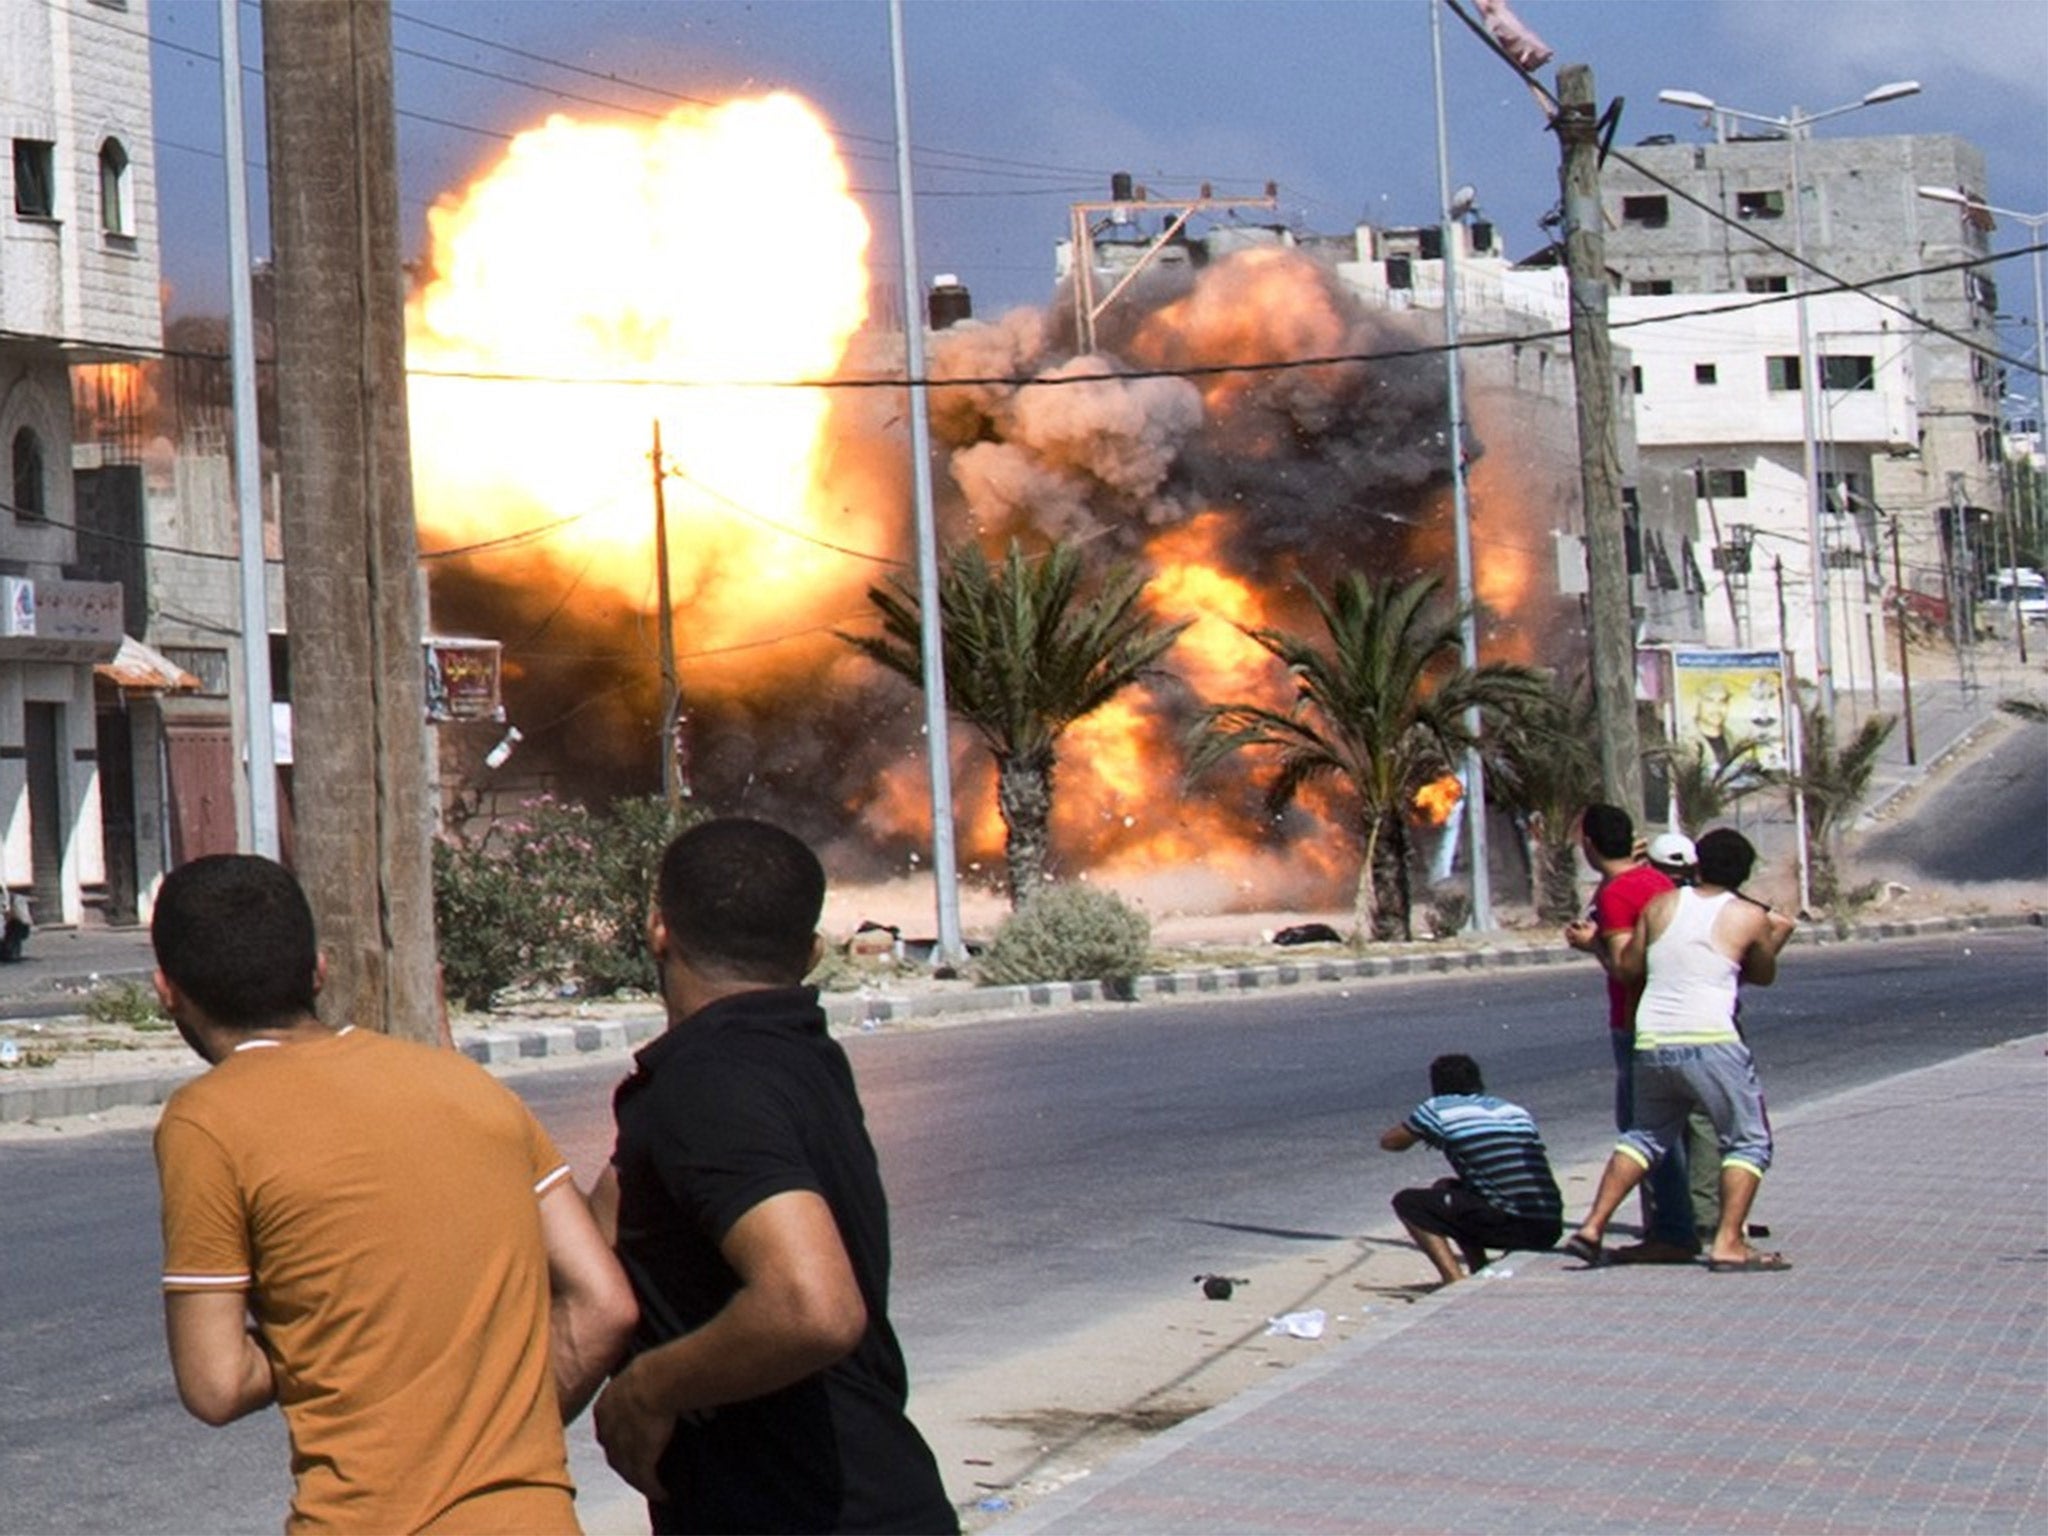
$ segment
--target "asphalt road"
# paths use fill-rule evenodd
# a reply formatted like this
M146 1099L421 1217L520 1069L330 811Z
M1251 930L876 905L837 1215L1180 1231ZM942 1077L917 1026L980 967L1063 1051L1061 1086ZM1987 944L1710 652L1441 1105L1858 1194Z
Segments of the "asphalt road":
M1871 834L1856 851L1855 863L1911 864L1930 879L1958 884L2048 880L2048 726L2028 724L2008 732L1924 795L1907 821Z
M1228 1271L1385 1223L1392 1189L1435 1173L1427 1153L1379 1154L1373 1137L1424 1093L1427 1059L1451 1048L1475 1053L1495 1086L1535 1110L1561 1165L1603 1153L1610 1081L1597 974L1588 966L1313 989L1179 1006L1156 1005L877 1033L848 1041L892 1191L897 1254L896 1317L916 1377L931 1380L1021 1350L1186 1285L1197 1271ZM0 1531L276 1531L286 1495L284 1437L276 1414L211 1431L184 1417L172 1394L159 1331L155 1184L145 1135L106 1133L1 1147L0 1264ZM1755 995L1746 1017L1772 1102L1787 1106L2043 1027L2048 935L2039 930L1792 951L1779 987ZM609 1145L607 1091L623 1060L534 1073L515 1079L587 1179Z

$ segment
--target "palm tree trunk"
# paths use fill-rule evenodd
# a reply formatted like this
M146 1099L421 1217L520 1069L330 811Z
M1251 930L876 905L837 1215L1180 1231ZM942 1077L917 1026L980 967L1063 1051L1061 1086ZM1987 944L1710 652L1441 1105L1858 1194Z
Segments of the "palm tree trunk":
M1410 895L1407 875L1408 841L1399 811L1381 815L1381 834L1377 841L1377 855L1370 867L1376 907L1373 934L1374 939L1411 938L1410 915Z
M1533 880L1532 900L1540 920L1549 923L1569 922L1579 914L1576 850L1572 842L1547 840L1538 829L1532 818L1530 837Z
M998 758L997 786L999 810L1006 828L1006 858L1010 905L1013 911L1044 884L1049 854L1049 820L1052 797L1053 759L1050 754Z
M1354 904L1354 943L1360 947L1377 936L1378 912L1376 870L1381 824L1379 817L1369 815L1364 818L1362 834L1363 855Z

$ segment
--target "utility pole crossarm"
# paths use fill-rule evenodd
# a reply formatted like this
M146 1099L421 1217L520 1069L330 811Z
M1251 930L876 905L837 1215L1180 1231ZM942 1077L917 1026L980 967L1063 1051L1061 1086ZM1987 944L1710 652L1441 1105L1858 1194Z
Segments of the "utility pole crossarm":
M1097 320L1137 277L1153 263L1159 252L1173 240L1196 214L1244 209L1278 210L1277 185L1269 182L1264 196L1227 198L1213 197L1206 184L1197 199L1152 201L1147 195L1070 204L1075 240L1076 319L1081 352L1094 351ZM1093 261L1095 245L1092 215L1105 215L1122 220L1135 211L1167 211L1180 210L1165 229L1149 241L1137 261L1099 301L1093 298Z

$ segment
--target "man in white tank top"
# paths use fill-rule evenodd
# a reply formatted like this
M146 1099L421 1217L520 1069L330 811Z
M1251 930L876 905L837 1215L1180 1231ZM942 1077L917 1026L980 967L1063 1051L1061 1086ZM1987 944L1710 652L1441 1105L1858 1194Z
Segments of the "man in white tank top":
M1697 1108L1713 1121L1722 1156L1720 1222L1706 1256L1713 1272L1772 1272L1791 1268L1783 1255L1756 1251L1745 1240L1747 1216L1772 1155L1771 1133L1752 1059L1735 1022L1740 984L1769 985L1776 977L1777 957L1795 929L1794 921L1739 892L1754 865L1755 850L1740 833L1723 827L1698 839L1698 886L1661 893L1646 906L1615 964L1618 976L1644 978L1644 990L1635 1015L1635 1118L1610 1158L1587 1219L1563 1247L1591 1266L1601 1263L1604 1228L1624 1199L1684 1136L1686 1117Z

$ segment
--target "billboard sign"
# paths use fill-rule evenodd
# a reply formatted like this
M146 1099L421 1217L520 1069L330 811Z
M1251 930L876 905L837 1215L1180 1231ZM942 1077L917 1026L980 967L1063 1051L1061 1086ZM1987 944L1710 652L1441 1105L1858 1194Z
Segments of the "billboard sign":
M1678 747L1698 750L1710 766L1721 770L1739 758L1756 770L1779 771L1789 766L1783 656L1779 651L1672 649L1672 735Z

